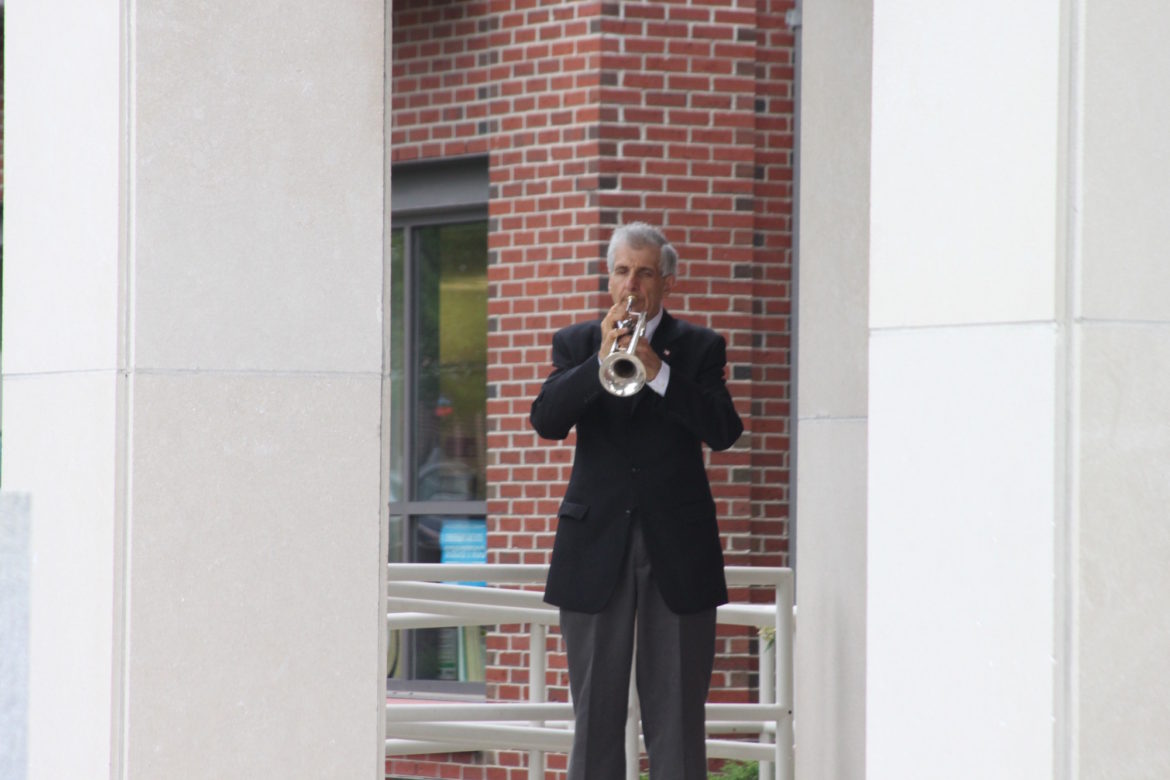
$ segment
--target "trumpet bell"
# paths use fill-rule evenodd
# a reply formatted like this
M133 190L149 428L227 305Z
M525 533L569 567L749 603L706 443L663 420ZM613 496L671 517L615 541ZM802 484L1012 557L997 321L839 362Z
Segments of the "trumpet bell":
M611 353L603 360L599 369L599 378L604 389L615 396L624 397L632 396L640 391L646 382L646 375L644 366L638 357L623 351Z

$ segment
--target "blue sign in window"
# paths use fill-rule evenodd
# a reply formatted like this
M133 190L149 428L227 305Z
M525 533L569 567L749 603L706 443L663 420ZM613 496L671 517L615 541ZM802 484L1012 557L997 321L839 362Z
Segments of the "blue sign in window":
M486 522L481 520L445 520L442 525L439 537L441 563L466 564L483 564L487 562L487 543ZM465 584L484 585L484 582L461 582Z

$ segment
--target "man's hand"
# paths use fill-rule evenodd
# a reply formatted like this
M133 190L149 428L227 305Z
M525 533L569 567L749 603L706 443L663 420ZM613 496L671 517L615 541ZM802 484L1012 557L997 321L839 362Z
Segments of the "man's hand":
M653 381L657 376L662 366L662 361L646 339L640 339L635 348L635 356L639 358L643 365L645 370L647 382Z
M628 349L632 329L616 327L617 323L628 316L625 301L616 304L611 308L601 323L602 341L598 359L603 361L612 351L615 344L622 350ZM656 378L660 370L662 363L660 358L650 345L647 339L643 338L636 345L634 354L643 364L648 382Z
M602 340L598 359L603 361L612 351L615 342L622 348L628 346L629 328L617 328L616 323L626 317L626 305L624 301L613 305L601 323Z

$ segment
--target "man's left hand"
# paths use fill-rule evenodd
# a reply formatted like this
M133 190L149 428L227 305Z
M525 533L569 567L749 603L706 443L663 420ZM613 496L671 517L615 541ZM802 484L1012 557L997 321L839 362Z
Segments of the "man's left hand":
M645 369L647 382L654 380L657 376L662 366L662 361L646 339L640 339L635 348L635 354L641 361Z

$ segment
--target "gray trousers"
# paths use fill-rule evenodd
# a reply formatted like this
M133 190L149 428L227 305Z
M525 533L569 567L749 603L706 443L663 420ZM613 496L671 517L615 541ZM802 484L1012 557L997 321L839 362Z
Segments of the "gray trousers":
M625 780L624 728L627 718L629 679L635 639L637 643L636 682L648 755L650 780L704 780L708 777L705 746L704 710L714 662L716 616L714 609L678 616L668 608L650 575L650 566L639 525L635 522L627 550L622 579L609 605L598 615L561 609L561 630L567 650L568 670L575 717L575 732L568 773L568 780Z

